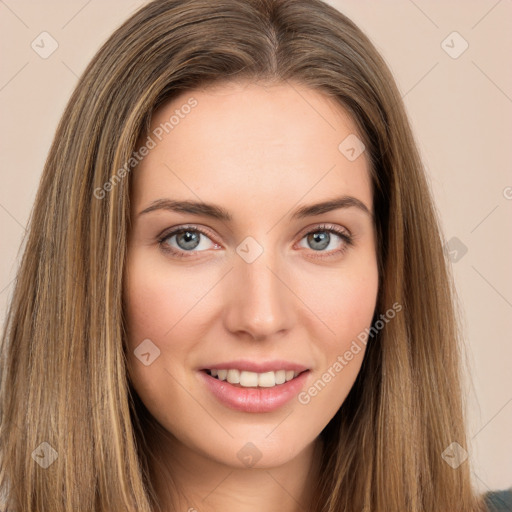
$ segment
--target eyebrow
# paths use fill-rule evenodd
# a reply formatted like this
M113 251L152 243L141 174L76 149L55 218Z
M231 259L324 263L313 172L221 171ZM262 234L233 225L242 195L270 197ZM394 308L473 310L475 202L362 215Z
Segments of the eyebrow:
M210 217L218 220L231 222L233 218L229 211L218 205L203 202L187 200L180 201L165 198L154 200L150 205L139 213L138 216L159 210L163 210L194 215ZM360 200L352 196L345 195L340 197L314 204L301 206L295 211L291 217L293 219L299 219L318 215L339 209L356 208L373 218L373 215L367 206Z

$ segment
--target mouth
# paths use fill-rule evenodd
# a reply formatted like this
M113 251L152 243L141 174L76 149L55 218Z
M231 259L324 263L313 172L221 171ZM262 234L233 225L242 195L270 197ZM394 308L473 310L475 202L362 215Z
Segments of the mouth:
M293 380L303 373L310 370L297 371L291 370L282 370L262 372L261 373L236 369L204 369L203 372L212 377L220 381L224 381L235 387L248 388L270 388L277 387Z
M280 370L261 373L235 369L203 369L196 372L205 386L220 403L228 408L247 413L263 413L276 411L286 404L292 401L305 386L309 379L310 370Z

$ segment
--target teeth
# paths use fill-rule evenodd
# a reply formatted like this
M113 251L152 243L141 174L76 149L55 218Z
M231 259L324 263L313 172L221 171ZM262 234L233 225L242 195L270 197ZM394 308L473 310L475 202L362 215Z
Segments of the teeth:
M253 372L243 371L240 374L240 385L244 387L254 387L258 386L258 374Z
M275 383L278 384L283 384L286 380L286 371L284 370L280 370L276 372L275 373Z
M263 373L258 375L258 386L261 387L273 387L276 385L275 376L275 372L271 371L269 372Z
M212 377L216 377L222 381L226 381L232 384L238 384L242 387L272 387L289 381L296 377L299 373L292 370L285 370L271 371L263 373L259 373L247 371L241 371L237 369L213 369L209 371Z
M227 372L227 381L232 384L236 384L240 383L240 371L236 369L229 369Z

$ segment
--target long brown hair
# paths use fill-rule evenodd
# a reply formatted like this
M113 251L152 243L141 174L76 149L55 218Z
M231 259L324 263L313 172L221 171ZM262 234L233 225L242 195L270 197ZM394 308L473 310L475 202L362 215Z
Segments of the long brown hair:
M460 369L461 346L453 283L445 258L439 220L399 93L387 66L367 37L342 13L319 0L156 0L144 6L111 35L83 73L58 126L42 175L2 340L2 367L0 488L16 511L151 511L157 507L140 418L142 407L127 378L122 293L127 234L129 230L130 162L140 136L148 132L152 111L181 92L223 81L248 80L264 83L300 83L336 99L349 112L357 124L370 159L378 244L379 292L375 319L397 302L404 310L369 342L360 373L345 402L321 434L325 445L314 505L317 512L365 511L392 512L476 511L484 508L471 484L469 460L454 469L441 456L453 441L467 449ZM36 462L37 456L52 464L45 468Z

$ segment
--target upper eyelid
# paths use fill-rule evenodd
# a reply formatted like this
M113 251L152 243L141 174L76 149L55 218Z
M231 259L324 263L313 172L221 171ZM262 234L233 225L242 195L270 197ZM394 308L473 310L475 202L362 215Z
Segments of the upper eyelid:
M212 232L207 228L200 226L184 224L185 225L181 225L163 230L160 235L157 236L158 239L161 240L168 238L177 234L182 231L186 231L187 230L200 232L200 233L210 237Z
M320 222L322 223L315 224L311 226L304 228L298 232L296 236L306 234L312 231L318 230L319 231L323 230L327 231L334 230L345 231L348 236L353 236L350 230L344 226L338 225L333 223L325 222Z

